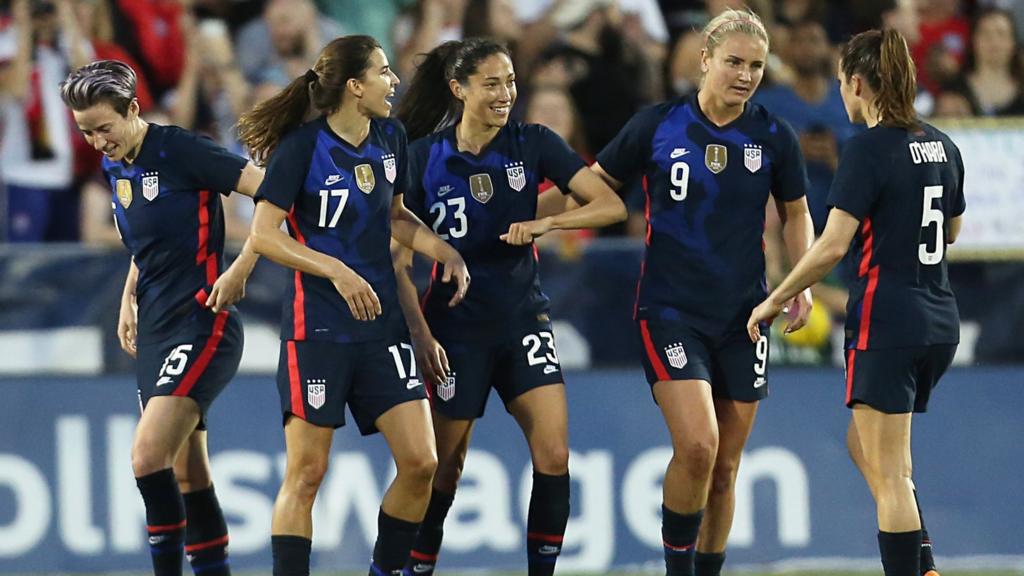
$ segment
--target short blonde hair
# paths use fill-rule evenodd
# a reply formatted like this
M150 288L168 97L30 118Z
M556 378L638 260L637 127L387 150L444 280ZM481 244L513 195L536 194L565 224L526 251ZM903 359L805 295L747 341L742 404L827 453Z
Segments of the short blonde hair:
M726 9L714 18L704 27L702 34L704 41L704 48L710 56L728 34L739 32L762 39L767 45L770 41L765 27L759 16L751 10Z

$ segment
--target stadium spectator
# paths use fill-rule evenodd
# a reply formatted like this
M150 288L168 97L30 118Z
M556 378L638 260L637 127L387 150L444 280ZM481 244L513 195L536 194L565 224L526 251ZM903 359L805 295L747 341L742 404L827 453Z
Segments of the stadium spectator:
M1024 68L1012 13L999 9L988 9L983 11L974 19L971 29L971 44L966 59L963 73L952 85L952 90L961 94L966 98L974 115L989 116L1024 115Z
M118 38L120 44L124 46L138 58L150 83L150 87L158 97L179 83L185 60L185 42L180 25L181 12L190 10L193 0L116 0L118 10L114 13L121 18L115 21L116 31L123 36Z
M312 0L269 0L265 7L262 17L242 27L237 36L236 52L240 68L248 81L254 84L268 82L283 86L288 84L292 78L299 76L314 63L319 52L329 41L343 34L341 26L333 20L318 13Z

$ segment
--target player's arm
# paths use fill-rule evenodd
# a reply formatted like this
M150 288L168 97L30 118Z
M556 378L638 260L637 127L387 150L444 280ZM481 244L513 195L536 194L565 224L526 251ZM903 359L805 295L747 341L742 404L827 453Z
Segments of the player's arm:
M397 285L397 294L410 335L421 372L429 383L442 382L450 370L447 357L443 348L433 336L419 305L417 290L412 280L413 258L413 250L392 239L391 244L391 251Z
M259 256L253 249L249 238L247 238L240 253L231 264L212 286L206 305L211 308L214 313L218 313L226 307L234 304L244 297L246 283L254 268ZM246 163L241 172L234 190L250 198L254 197L264 177L264 170L250 161Z
M139 273L133 257L125 281L122 295L118 321L117 334L122 349L134 358L136 354L137 324L136 287Z
M456 293L448 304L453 307L464 298L470 282L470 276L464 260L457 250L435 234L414 214L404 206L402 195L396 195L392 201L391 210L392 238L405 247L422 254L444 265L442 281L446 283L454 279L457 285Z
M747 324L747 329L752 341L756 342L760 337L759 323L763 321L771 322L782 310L786 302L827 275L844 256L860 224L859 220L848 212L834 207L830 212L825 228L821 236L803 256L779 286L770 294L768 298L753 310Z
M358 320L372 320L382 313L380 302L373 288L358 274L338 259L312 249L298 242L283 231L281 226L287 216L287 212L269 201L260 200L257 204L248 242L256 254L264 256L277 263L296 270L329 279L347 303L354 318Z
M804 255L808 250L814 238L814 230L805 195L794 200L786 201L777 201L776 206L782 226L782 237L790 264L794 266ZM789 333L798 330L805 325L813 304L811 293L809 288L798 293L789 305L789 321L785 331Z
M962 215L956 216L950 219L948 229L946 233L946 244L953 244L960 234L962 226Z

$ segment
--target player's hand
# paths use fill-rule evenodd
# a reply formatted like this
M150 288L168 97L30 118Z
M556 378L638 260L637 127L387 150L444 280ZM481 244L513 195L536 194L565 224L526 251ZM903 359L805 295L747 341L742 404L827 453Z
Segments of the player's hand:
M418 365L426 383L433 384L445 382L450 369L449 363L444 349L430 332L412 336L412 341Z
M442 282L447 283L453 280L456 282L456 291L449 303L449 307L454 307L463 300L468 289L471 278L466 264L461 255L457 254L445 262Z
M246 277L230 268L225 273L220 276L214 284L205 304L209 308L216 314L227 307L236 303L242 299L245 295Z
M787 315L787 326L784 333L788 334L797 331L806 325L810 313L813 306L813 302L810 289L806 289L793 298L787 305L788 309L783 308Z
M136 343L137 333L137 310L134 300L134 295L127 299L123 300L120 309L117 330L117 335L121 348L133 358L135 358L137 353Z
M752 342L757 343L761 336L760 325L763 321L770 325L783 309L783 305L776 303L770 297L754 308L747 322L747 328L748 334Z
M342 266L340 272L330 279L336 290L344 299L348 305L351 313L354 318L361 321L369 321L373 320L382 313L381 305L378 296L368 282L350 268Z
M551 230L552 226L552 217L522 222L513 223L505 234L500 235L500 239L511 245L525 245L533 242L534 238L541 236Z

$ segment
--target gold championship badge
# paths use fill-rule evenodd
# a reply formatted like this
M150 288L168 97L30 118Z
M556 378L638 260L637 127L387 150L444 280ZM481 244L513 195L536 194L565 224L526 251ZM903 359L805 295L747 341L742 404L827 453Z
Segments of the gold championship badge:
M712 173L717 174L724 170L727 164L727 148L719 144L710 144L706 146L705 161L706 166Z
M130 205L133 198L132 185L131 180L125 179L118 179L116 182L116 195L123 208L127 209Z
M355 167L354 172L359 189L366 194L371 193L375 185L375 179L372 167L370 164L360 164Z
M488 173L473 174L469 179L470 189L472 196L478 201L485 204L490 200L494 192L491 179Z

